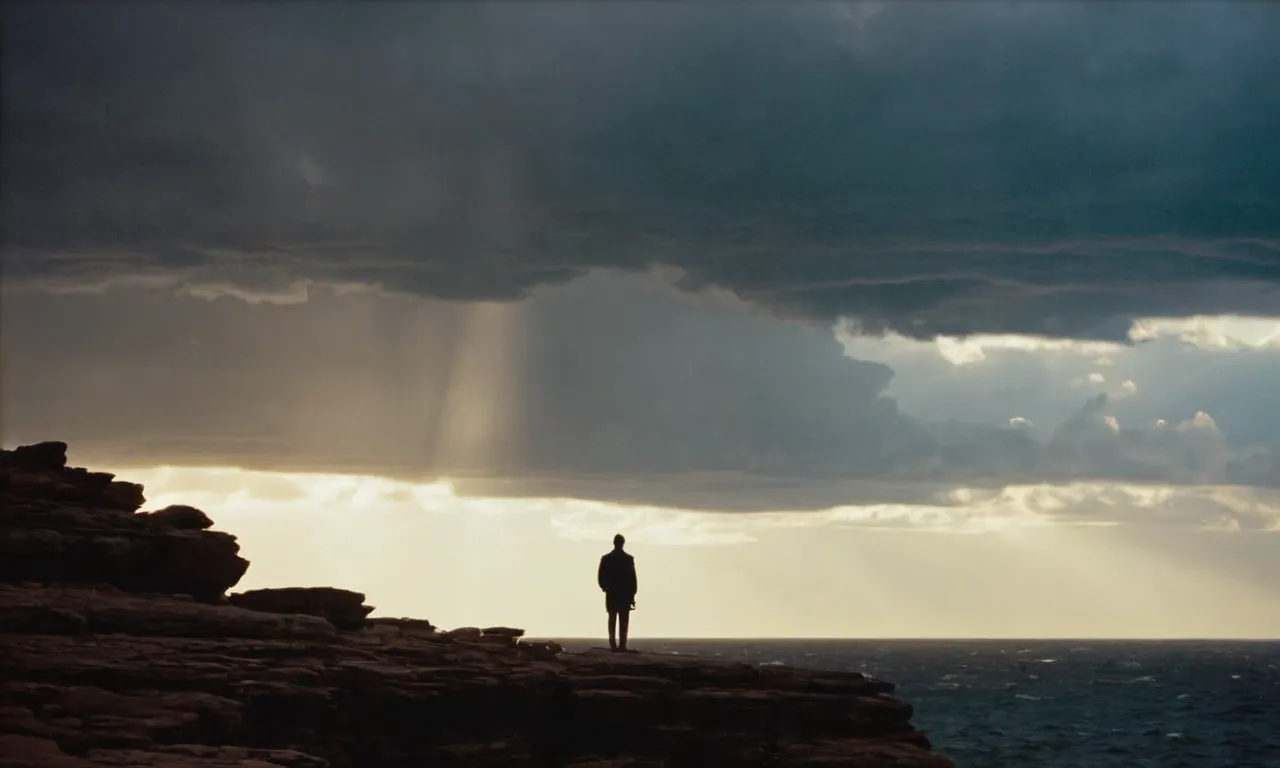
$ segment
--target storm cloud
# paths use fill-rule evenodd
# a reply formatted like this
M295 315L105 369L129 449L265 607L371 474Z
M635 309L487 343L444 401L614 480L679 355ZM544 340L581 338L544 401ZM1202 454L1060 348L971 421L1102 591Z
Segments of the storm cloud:
M83 460L116 467L165 464L381 475L422 481L445 477L466 495L576 498L675 508L743 511L821 509L853 504L921 504L950 507L968 503L954 495L1032 483L1121 482L1136 484L1275 486L1280 474L1280 433L1265 427L1224 430L1195 403L1223 404L1221 396L1180 396L1135 410L1088 391L1010 396L989 385L985 402L975 393L947 394L945 372L908 368L932 392L908 394L951 406L919 417L891 396L896 371L885 363L849 358L831 330L800 321L781 321L724 291L694 298L656 277L621 278L599 274L513 302L476 304L423 301L414 297L318 292L302 305L248 304L227 296L207 300L138 289L65 296L22 294L5 301L4 431L7 440L67 439ZM1046 422L1032 427L1010 419L1022 411Z
M1007 3L717 5L531 3L527 5L17 5L4 8L3 212L6 291L162 291L282 303L312 301L315 286L354 287L458 301L510 301L601 269L675 268L688 291L725 291L778 315L923 338L985 332L1124 340L1134 317L1280 311L1280 12L1269 4ZM860 371L841 429L878 434L916 434L876 391L885 373ZM1148 469L1165 461L1160 437L1117 437ZM1027 454L1023 436L1005 431L980 437L1011 462ZM785 430L778 437L819 468L806 443Z

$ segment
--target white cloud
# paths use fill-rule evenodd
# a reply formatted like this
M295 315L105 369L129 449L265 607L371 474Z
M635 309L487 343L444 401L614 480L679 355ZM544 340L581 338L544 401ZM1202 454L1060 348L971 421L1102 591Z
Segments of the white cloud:
M1177 428L1181 430L1202 429L1216 431L1217 427L1216 423L1210 415L1202 411L1197 411L1191 420L1179 424Z
M277 288L245 288L225 281L205 282L183 282L176 290L176 294L211 300L224 297L232 297L250 304L267 303L281 305L294 305L304 303L308 300L313 281L303 279L293 281Z
M938 336L931 342L914 340L894 333L889 333L877 340L889 345L932 348L939 357L960 368L990 361L992 352L1016 351L1047 356L1091 358L1087 362L1098 367L1112 367L1132 349L1124 343L1006 334L978 334L967 336ZM1131 342L1139 343L1166 339L1175 340L1206 350L1280 349L1280 317L1246 317L1231 315L1213 316L1198 315L1185 318L1141 318L1134 320L1128 334ZM866 352L867 344L857 339L857 325L842 321L834 331L854 357ZM1100 383L1102 374L1094 371L1088 378Z
M1085 356L1100 356L1121 351L1125 345L1109 342L1085 341L1021 335L974 335L965 337L938 336L933 342L938 354L952 364L959 366L971 365L988 360L988 352L999 350L1015 350L1027 352L1056 353ZM910 343L905 337L897 336L894 340Z
M1182 342L1202 349L1223 350L1280 349L1280 317L1253 317L1229 315L1219 316L1197 315L1183 318L1146 318L1135 321L1129 335L1132 340L1142 342L1162 338L1175 338Z

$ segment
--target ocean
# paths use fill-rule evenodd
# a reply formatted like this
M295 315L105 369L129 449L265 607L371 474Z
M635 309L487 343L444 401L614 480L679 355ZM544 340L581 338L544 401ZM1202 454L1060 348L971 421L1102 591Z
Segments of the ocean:
M916 727L927 732L936 749L952 757L960 768L1280 768L1280 642L1214 641L944 641L898 640L814 641L636 640L631 643L638 650L711 656L762 664L856 671L897 683L897 695L914 706ZM575 650L602 642L568 641L565 648Z

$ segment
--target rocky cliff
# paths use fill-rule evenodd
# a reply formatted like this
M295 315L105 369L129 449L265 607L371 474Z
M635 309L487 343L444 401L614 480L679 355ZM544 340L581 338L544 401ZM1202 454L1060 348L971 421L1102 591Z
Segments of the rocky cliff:
M334 588L258 590L225 596L247 570L233 535L214 531L203 511L181 506L141 513L142 487L66 465L65 444L45 443L0 453L0 766L338 767L343 766L774 766L825 765L943 768L953 763L931 752L926 738L910 725L911 708L890 696L893 685L854 674L823 673L649 654L563 653L555 642L527 643L519 629L499 627L440 631L424 620L369 618L363 595Z

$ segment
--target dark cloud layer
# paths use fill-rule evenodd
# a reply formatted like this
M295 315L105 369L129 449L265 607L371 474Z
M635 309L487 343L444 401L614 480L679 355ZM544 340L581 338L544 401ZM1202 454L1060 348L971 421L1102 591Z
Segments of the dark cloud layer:
M129 283L278 300L298 297L297 281L374 285L426 297L506 300L597 268L679 267L689 288L720 286L779 313L826 320L849 315L870 331L891 328L912 336L980 331L1119 338L1133 316L1223 312L1275 313L1280 277L1280 12L1270 4L1107 3L719 5L533 3L523 6L425 4L13 5L4 8L3 212L6 282L59 289Z

